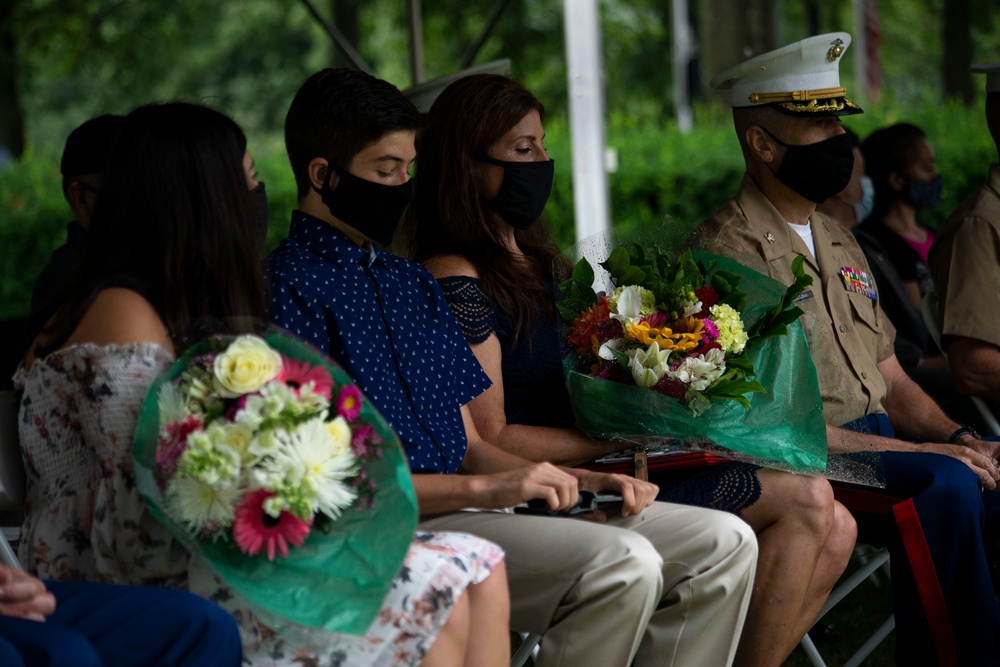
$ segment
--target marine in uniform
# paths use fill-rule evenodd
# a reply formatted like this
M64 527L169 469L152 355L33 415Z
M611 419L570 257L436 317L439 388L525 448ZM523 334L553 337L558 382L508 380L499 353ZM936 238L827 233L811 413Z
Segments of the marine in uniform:
M992 164L986 184L964 201L944 224L930 253L930 266L938 294L940 330L957 389L962 392L1000 402L1000 292L997 288L1000 281L1000 164ZM1000 152L1000 63L973 65L974 70L986 73L986 119L991 134Z
M996 443L982 441L975 432L952 421L902 370L893 352L894 330L879 308L877 288L864 255L851 235L830 218L816 212L816 204L842 190L851 175L854 154L838 117L862 112L848 99L839 79L839 63L851 40L845 32L812 37L751 59L713 78L712 87L729 91L735 126L746 161L746 175L736 196L702 223L691 242L695 247L730 256L786 284L792 283L791 262L801 255L814 284L799 301L822 396L830 452L874 452L884 469L886 489L872 491L884 501L863 507L850 501L863 539L890 547L898 664L1000 665L1000 621L983 547L983 526L988 513L1000 510L997 493L980 489L997 487Z

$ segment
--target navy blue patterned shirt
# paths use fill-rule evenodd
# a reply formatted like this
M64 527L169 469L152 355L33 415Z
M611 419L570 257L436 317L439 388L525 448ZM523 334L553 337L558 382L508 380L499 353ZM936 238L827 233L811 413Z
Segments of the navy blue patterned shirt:
M436 281L422 266L377 249L364 249L323 221L297 211L292 216L290 234L267 259L266 271L270 293L269 314L275 323L326 352L343 366L400 436L414 472L456 473L463 459L468 444L459 408L489 387L490 382L470 350Z

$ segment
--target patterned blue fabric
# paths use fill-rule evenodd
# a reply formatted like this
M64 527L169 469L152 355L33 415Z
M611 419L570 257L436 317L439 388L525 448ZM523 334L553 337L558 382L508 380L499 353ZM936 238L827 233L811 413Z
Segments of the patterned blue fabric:
M292 218L290 234L267 259L270 317L275 323L311 343L341 363L400 436L413 472L456 473L464 457L467 444L460 408L491 385L465 341L438 284L422 266L373 248L363 249L328 224L296 210Z

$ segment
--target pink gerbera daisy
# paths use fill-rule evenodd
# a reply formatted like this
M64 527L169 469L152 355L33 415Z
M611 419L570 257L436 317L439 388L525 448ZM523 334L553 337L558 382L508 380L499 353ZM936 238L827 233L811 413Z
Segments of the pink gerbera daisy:
M290 544L295 547L300 547L311 531L311 520L307 521L287 511L282 511L277 518L270 516L263 508L264 501L275 495L272 491L261 489L244 494L241 504L236 507L233 525L233 536L242 552L254 557L266 547L268 559L273 562L277 551L283 557L287 557Z
M315 366L282 356L282 368L277 379L292 388L297 396L301 387L310 382L314 383L313 393L321 395L329 401L332 394L334 382L329 372L322 366Z
M357 418L360 414L362 405L361 394L355 385L348 385L343 388L340 393L338 399L337 410L339 415L349 422Z

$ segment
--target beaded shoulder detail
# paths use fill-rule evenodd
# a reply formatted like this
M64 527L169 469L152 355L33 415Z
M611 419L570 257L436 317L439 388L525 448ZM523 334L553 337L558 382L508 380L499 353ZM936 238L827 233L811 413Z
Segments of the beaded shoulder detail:
M492 334L496 326L496 307L482 289L479 279L464 276L450 276L437 280L467 341L472 344L482 343Z

